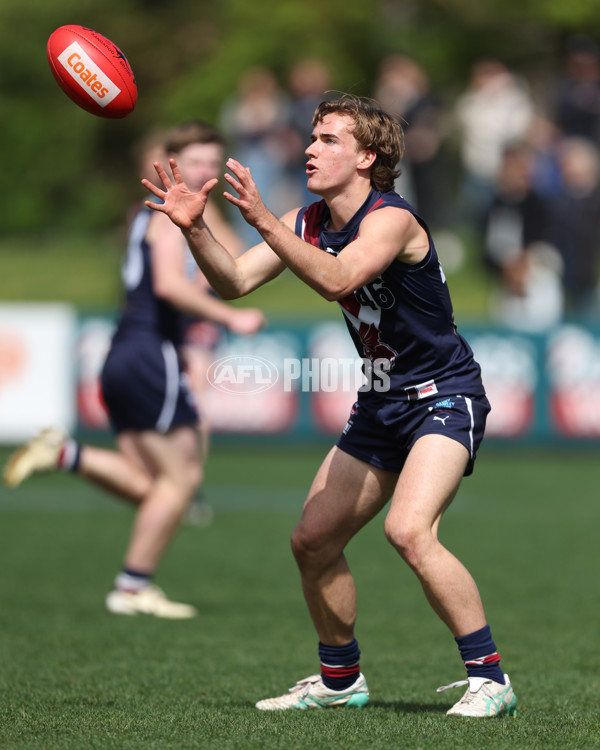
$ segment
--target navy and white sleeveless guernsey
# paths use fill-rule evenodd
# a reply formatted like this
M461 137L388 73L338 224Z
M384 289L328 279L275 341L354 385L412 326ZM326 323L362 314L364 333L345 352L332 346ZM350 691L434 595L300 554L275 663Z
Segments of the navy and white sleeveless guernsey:
M457 332L449 293L429 229L408 203L396 193L371 191L366 201L343 229L336 231L327 230L330 214L325 201L316 202L298 212L295 231L302 239L336 256L357 237L361 221L370 212L390 205L410 211L428 234L429 246L425 259L410 265L395 260L373 281L354 291L338 301L359 355L374 371L380 366L390 378L383 390L372 386L360 389L346 425L337 442L341 450L380 469L400 473L412 447L419 438L429 434L441 434L463 444L469 454L465 475L472 473L477 450L483 437L487 415L490 409L482 382L480 369L468 344Z
M125 306L120 318L115 340L125 337L144 335L159 336L178 346L182 339L184 315L167 302L156 297L153 289L150 247L146 239L147 228L153 211L144 205L133 219L130 230L126 257L122 267L122 279L125 290Z
M390 386L389 397L414 395L415 389L432 380L435 387L429 392L480 395L484 394L479 365L475 362L471 348L456 329L450 295L429 229L406 200L393 191L382 193L372 189L365 202L348 223L339 231L327 230L330 214L326 202L322 200L300 210L296 222L296 234L306 241L336 256L357 237L361 222L370 212L389 206L399 207L412 213L426 232L429 240L429 249L425 258L416 264L407 264L394 260L378 278L344 297L338 301L360 357L370 360L383 359L389 361ZM420 396L427 395L423 389Z
M152 213L151 209L142 207L131 224L126 258L121 271L126 293L125 305L119 320L101 376L103 397L108 409L112 426L117 433L126 430L152 430L162 433L179 426L198 424L198 413L186 379L179 351L186 319L174 306L156 296L153 288L151 254L146 234Z

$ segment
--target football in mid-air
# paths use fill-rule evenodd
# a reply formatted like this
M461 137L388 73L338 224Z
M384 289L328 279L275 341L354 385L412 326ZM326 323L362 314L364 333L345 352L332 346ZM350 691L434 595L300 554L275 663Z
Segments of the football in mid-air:
M58 84L71 100L85 110L95 115L106 118L121 118L131 113L135 107L137 100L137 86L131 66L122 52L114 43L94 30L78 25L67 25L57 28L49 37L47 45L47 54L51 70Z

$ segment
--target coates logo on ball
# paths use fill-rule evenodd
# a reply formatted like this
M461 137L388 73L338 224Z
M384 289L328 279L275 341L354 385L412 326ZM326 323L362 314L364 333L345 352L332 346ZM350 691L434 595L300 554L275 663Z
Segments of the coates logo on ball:
M137 87L132 69L121 50L112 42L94 30L75 25L68 25L56 29L48 40L47 53L51 70L58 84L71 100L90 113L107 118L121 118L131 113L137 103Z

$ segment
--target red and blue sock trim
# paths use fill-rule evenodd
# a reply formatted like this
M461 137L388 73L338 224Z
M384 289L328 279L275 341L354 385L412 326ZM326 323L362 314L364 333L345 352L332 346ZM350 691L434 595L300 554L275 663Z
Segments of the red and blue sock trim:
M343 690L351 686L356 680L360 673L360 652L356 638L345 646L329 646L319 642L319 656L321 664L321 675L324 685L333 690Z
M499 665L501 658L492 637L490 627L487 625L479 630L467 635L455 638L469 677L482 677L504 684L504 674Z

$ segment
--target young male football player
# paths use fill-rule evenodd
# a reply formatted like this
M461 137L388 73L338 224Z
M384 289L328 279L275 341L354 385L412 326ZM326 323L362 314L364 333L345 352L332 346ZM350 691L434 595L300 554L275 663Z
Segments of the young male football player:
M78 443L58 428L47 428L9 458L4 470L4 483L14 488L33 473L57 469L74 472L138 507L122 567L105 602L109 612L126 615L145 614L174 619L195 617L196 607L170 600L152 580L192 498L202 479L202 468L197 408L185 376L182 339L189 317L214 321L236 332L251 334L264 324L264 314L253 308L234 308L199 286L186 266L187 247L181 232L166 216L142 207L132 220L123 274L126 299L102 372L102 393L116 437L117 451ZM178 154L184 176L198 189L205 183L205 153L220 155L224 146L217 131L206 123L184 124L170 133L165 146ZM139 155L140 167L143 171L143 154ZM156 148L156 144L150 140L147 148Z
M352 537L391 500L385 523L386 536L418 577L431 607L453 633L467 670L467 690L448 715L487 717L515 713L516 700L508 677L499 666L500 660L474 580L462 563L438 541L438 529L443 513L454 498L463 476L471 473L489 409L478 366L466 341L457 332L447 285L427 225L392 188L403 149L403 133L397 121L373 103L345 95L338 100L321 103L314 114L312 141L307 150L307 188L323 199L305 208L289 211L280 221L266 208L247 168L230 158L225 178L232 190L224 195L265 240L235 260L214 238L202 213L216 179L195 194L187 188L175 161L171 161L173 179L157 164L164 190L144 181L146 188L165 203L148 205L180 226L197 261L214 288L225 298L241 297L277 276L287 267L325 299L338 302L360 356L386 367L390 385L385 393L375 388L360 392L343 433L316 474L291 544L301 575L303 591L319 640L320 673L301 681L286 694L257 702L261 711L366 705L369 694L359 663L360 650L355 635L356 593L343 549Z

